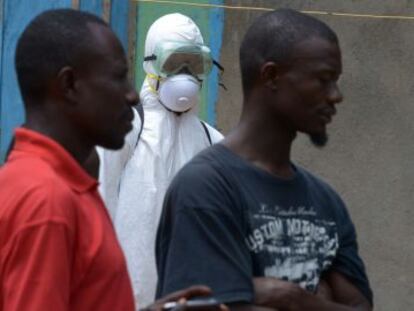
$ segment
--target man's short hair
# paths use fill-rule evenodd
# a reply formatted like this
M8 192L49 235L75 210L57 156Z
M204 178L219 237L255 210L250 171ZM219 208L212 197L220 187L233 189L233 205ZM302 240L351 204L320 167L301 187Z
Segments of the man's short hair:
M268 61L272 61L282 63L288 60L295 45L300 42L308 38L315 37L319 37L338 44L338 40L336 35L332 29L318 19L291 9L280 9L264 14L255 20L248 30L242 42L240 49L240 63L242 78L243 91L246 96L250 92L259 73L261 65Z
M34 18L25 29L19 39L17 45L15 59L15 65L19 84L22 96L25 103L30 100L42 100L46 92L46 88L47 84L63 67L68 66L76 67L78 63L88 52L93 45L91 33L87 23L95 23L108 26L106 22L92 14L71 9L56 9L46 11Z

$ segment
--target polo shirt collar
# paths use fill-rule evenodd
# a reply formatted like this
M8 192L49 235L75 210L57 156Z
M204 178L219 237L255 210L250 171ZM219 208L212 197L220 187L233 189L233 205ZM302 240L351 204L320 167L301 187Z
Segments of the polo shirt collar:
M37 132L24 128L19 128L15 130L15 144L13 151L23 152L38 156L45 161L54 169L56 173L64 179L72 189L78 192L85 192L93 188L97 188L98 182L88 174L73 157L70 153L63 148L59 143L48 137ZM10 157L14 157L12 153Z

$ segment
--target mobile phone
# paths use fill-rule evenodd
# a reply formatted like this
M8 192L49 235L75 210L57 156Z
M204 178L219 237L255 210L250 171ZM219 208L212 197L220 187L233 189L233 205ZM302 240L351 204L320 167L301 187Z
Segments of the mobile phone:
M212 298L197 298L199 299L194 299L188 300L184 303L183 304L176 302L168 302L163 305L163 310L172 310L174 309L179 310L184 309L190 311L194 310L195 311L200 311L204 310L208 311L215 310L220 310L220 304L216 299Z

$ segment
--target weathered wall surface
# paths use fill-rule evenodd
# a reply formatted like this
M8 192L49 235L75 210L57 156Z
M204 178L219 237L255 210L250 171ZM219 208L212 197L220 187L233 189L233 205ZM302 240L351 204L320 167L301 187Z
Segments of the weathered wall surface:
M348 205L359 234L360 251L366 263L375 296L376 310L385 311L412 310L414 303L414 224L414 102L414 20L395 20L332 16L317 16L330 25L339 35L343 53L344 72L340 83L345 99L338 109L338 113L330 127L330 144L323 150L318 150L311 146L306 137L299 137L294 149L294 160L322 176L336 188ZM220 92L217 108L218 126L226 132L237 123L242 100L239 74L238 51L244 32L255 17L263 12L250 10L225 10L225 21L220 59L226 69L225 82L229 90ZM388 0L352 1L334 0L302 1L298 0L276 1L245 0L241 1L225 1L225 4L258 7L290 7L294 9L384 15L399 15L414 16L414 1L396 1Z

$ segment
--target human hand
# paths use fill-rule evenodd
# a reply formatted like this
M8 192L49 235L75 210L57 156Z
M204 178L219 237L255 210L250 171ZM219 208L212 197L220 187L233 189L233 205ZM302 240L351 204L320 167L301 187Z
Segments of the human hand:
M317 288L316 295L317 296L323 299L330 300L328 301L333 301L333 295L331 287L330 287L328 282L323 279L321 279Z
M200 307L191 307L186 304L187 300L194 297L207 296L211 295L211 291L208 287L204 286L191 286L191 287L172 293L155 301L154 303L147 307L141 310L144 311L163 311L166 309L163 309L164 305L169 302L177 302L177 305L173 309L176 311L180 311L184 310L189 311L196 310L200 310ZM228 309L224 304L219 306L214 306L210 308L206 307L201 308L206 311L208 310L215 311L228 311Z
M255 299L254 304L256 305L270 307L282 311L286 310L287 311L300 310L299 302L305 292L302 288L296 284L291 282L280 280L276 278L272 277L259 277L253 279L254 288L255 292Z

